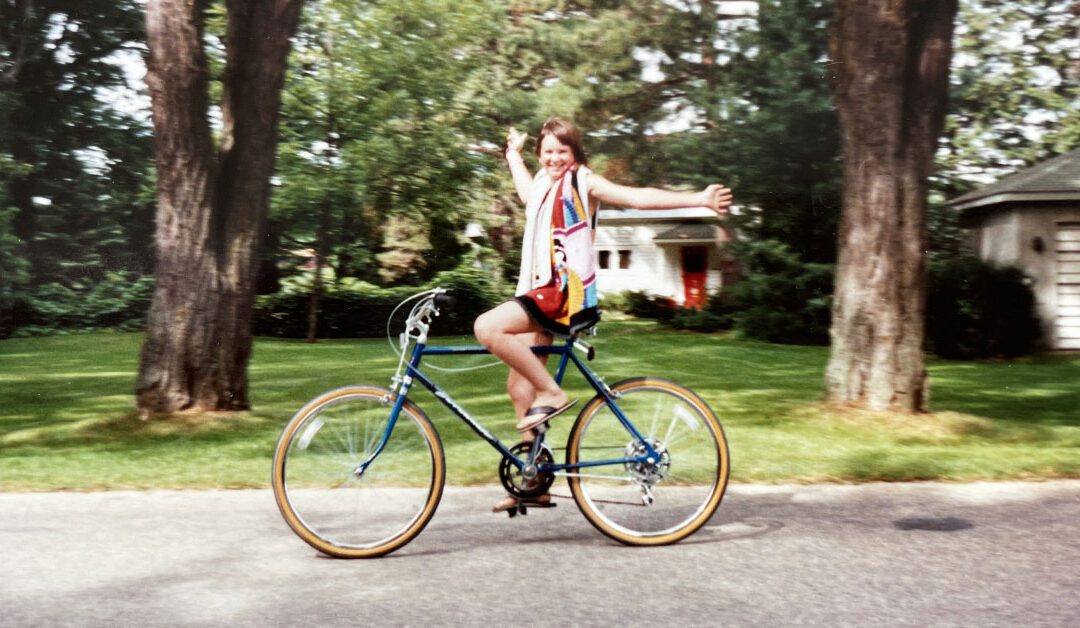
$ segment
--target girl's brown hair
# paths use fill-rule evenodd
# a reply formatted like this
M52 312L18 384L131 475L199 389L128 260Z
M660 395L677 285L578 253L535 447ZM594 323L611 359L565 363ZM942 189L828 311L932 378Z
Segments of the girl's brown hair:
M545 122L540 131L537 142L536 151L537 156L540 156L541 145L545 137L549 135L553 137L563 144L570 147L577 163L583 165L587 165L587 160L580 132L573 124L558 117L552 117Z

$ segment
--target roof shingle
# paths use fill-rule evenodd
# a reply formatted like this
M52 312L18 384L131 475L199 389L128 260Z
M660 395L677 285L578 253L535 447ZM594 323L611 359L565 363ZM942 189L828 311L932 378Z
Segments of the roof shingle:
M996 182L970 192L950 201L950 204L964 209L1006 201L1021 200L1027 197L1044 197L1048 195L1060 195L1080 197L1080 147L1047 160L1003 178Z

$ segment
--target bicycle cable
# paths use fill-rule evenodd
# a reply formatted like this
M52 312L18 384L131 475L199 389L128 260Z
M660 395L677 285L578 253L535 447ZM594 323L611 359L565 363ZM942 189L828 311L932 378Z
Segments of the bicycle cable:
M386 327L388 343L399 360L399 369L408 341L407 330L399 336L399 342L395 344L392 337L391 326L392 321L397 312L408 302L433 294L438 289L432 289L411 296L405 299L397 305L388 317ZM499 359L488 363L467 367L442 367L428 362L426 366L431 369L444 372L466 372L494 367L503 364ZM415 312L416 305L410 312L410 319Z

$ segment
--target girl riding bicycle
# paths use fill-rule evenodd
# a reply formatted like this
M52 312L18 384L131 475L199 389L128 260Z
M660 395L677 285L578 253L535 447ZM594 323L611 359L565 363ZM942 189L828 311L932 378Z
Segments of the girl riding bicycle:
M723 217L732 203L731 190L716 183L699 192L680 192L647 187L628 187L611 182L587 168L587 161L579 130L569 122L553 116L541 128L536 151L542 169L533 177L520 154L529 136L513 128L509 129L505 156L519 197L526 206L526 222L519 279L514 298L479 316L473 328L478 341L511 368L506 385L518 421L517 428L528 440L534 429L574 405L547 371L544 358L533 353L531 346L552 344L553 336L569 336L592 326L599 320L593 242L598 203L638 209L664 209L705 206ZM495 506L503 511L517 503L512 498Z

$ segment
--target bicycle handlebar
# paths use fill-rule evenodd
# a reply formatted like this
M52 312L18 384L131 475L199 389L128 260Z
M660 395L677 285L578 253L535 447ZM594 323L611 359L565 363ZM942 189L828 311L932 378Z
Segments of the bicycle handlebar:
M456 304L456 297L452 295L449 291L438 293L434 296L433 300L435 307L442 311L447 311L453 308Z

